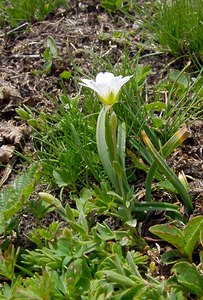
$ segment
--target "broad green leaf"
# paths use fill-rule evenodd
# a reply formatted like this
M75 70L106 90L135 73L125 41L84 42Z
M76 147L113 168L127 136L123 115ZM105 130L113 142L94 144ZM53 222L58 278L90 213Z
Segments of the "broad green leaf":
M46 61L50 61L52 64L52 59L50 51L49 47L48 49L47 47L43 54L43 56Z
M180 229L179 229L172 225L166 224L162 224L160 225L155 225L151 227L150 227L149 231L154 234L156 235L165 241L166 241L171 244L179 250L181 254L183 254L183 250L185 246L185 243L184 236Z
M64 72L60 73L60 78L68 80L70 79L72 75L71 71L62 71Z
M28 170L24 171L16 177L15 181L9 186L7 186L3 188L0 194L0 233L4 232L6 221L8 220L20 210L33 191L37 182L39 181L40 175L39 169L37 165L32 165Z
M57 169L53 170L53 176L57 185L59 186L57 187L64 187L69 185L70 183L71 185L70 178L70 174L65 170L60 169Z
M58 58L59 54L58 56L58 53L55 40L50 36L48 36L47 41L47 48L51 49L50 50L51 56L54 58Z
M167 251L162 254L161 259L164 264L173 264L179 260L181 259L180 253L175 249Z
M189 86L189 78L187 74L175 69L171 69L169 73L169 77L172 81L177 82L180 86L181 84L182 88L187 89Z
M186 225L183 231L183 233L186 243L186 247L185 245L184 251L187 256L191 261L192 259L192 253L196 244L200 238L200 232L202 232L203 230L203 216L197 216L193 218L186 224Z
M176 276L179 283L190 290L192 294L194 294L200 297L203 295L203 278L199 272L198 271L195 265L190 264L187 262L178 262L177 265L176 263L172 269L172 272L174 272Z

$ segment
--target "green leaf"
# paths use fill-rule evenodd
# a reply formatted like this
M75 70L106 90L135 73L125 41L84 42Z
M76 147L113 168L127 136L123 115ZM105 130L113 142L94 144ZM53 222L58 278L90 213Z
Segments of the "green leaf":
M166 106L166 104L162 102L158 101L157 102L153 102L145 105L144 107L147 112L155 112L153 111L159 112L165 108Z
M183 87L181 88L187 89L189 86L189 78L187 74L185 73L181 73L183 72L175 69L171 69L169 73L169 78L173 81L177 83L181 86Z
M107 114L110 108L110 106L104 106L101 110L98 117L97 124L96 136L98 152L102 163L103 167L116 191L117 193L119 190L119 186L117 177L115 173L110 159L108 147L106 141L106 120Z
M103 225L99 223L97 225L97 229L101 239L104 241L115 239L115 235L113 231L105 224Z
M190 264L187 262L179 262L172 268L172 272L173 272L176 274L177 280L179 283L190 290L190 292L200 297L203 295L203 278L198 271L195 265Z
M46 61L51 61L52 63L52 57L51 56L50 49L49 48L45 48L47 49L43 52L43 56Z
M166 241L171 244L175 247L183 254L183 250L185 246L185 243L184 236L180 229L179 229L172 225L166 224L163 224L159 225L155 225L151 227L150 227L149 231L154 234L156 235L165 241Z
M123 0L104 0L101 5L104 8L110 13L115 11L122 6Z
M136 285L136 282L128 277L124 275L120 275L120 274L114 271L108 270L103 270L102 272L110 281L120 285L126 288L127 287L131 287Z
M136 276L142 280L142 278L138 270L138 266L135 264L134 259L132 253L128 251L127 253L127 257L126 257L131 271L134 276Z
M60 169L55 169L57 170L53 170L53 176L57 185L60 187L64 187L69 185L71 183L70 180L70 175L66 170Z
M110 115L109 117L107 112L105 119L105 139L108 150L108 152L111 163L115 160L115 156L116 150L115 152L116 144L116 140L115 135L116 137L117 123L117 118L115 113L113 111Z
M126 127L124 121L122 124L118 126L117 143L118 150L118 154L120 161L122 164L123 169L125 169L125 151L126 145L125 147L126 141Z
M37 182L39 181L40 175L39 169L37 165L32 165L29 169L21 173L21 174L17 176L14 182L9 186L7 186L3 189L2 190L0 194L0 233L4 233L3 232L5 228L6 221L8 220L20 210L33 191Z
M154 128L162 128L164 125L165 124L163 120L157 117L158 118L154 117L153 116L152 121Z
M138 64L136 67L135 75L134 75L135 77L134 78L135 82L139 83L138 84L138 86L140 86L144 83L145 79L149 74L151 70L151 66L149 66Z
M168 180L166 180L164 181L158 182L156 186L163 190L165 190L169 191L173 193L176 193L176 190L172 183Z
M71 71L62 71L64 72L60 73L60 78L68 80L70 79L72 75Z
M203 230L201 230L200 233L200 242L203 247Z
M124 122L118 126L117 141L117 149L119 161L121 165L122 169L122 178L123 186L126 194L127 193L128 193L130 189L128 182L128 180L126 174L125 159L126 141L126 127Z
M74 222L75 220L73 211L68 202L65 207L66 215L69 220Z
M167 158L173 151L175 149L187 138L189 133L186 128L186 126L184 126L178 130L166 143L160 150L160 154L161 152L163 156L163 158ZM158 165L155 160L151 165L151 166L148 172L145 185L146 189L146 193L145 198L147 202L151 202L151 190L153 178L157 172L158 166ZM159 186L168 190L174 192L175 188L174 186L169 180L167 181L159 180L163 182L158 183L158 187Z
M196 244L200 238L200 232L202 232L203 230L203 216L197 216L193 218L186 224L186 225L183 231L183 234L185 238L186 244L185 248L184 249L185 254L191 261L192 259L192 253Z
M47 41L47 48L50 49L51 56L54 58L58 58L59 57L57 49L55 40L50 36L48 36Z
M162 202L158 202L154 201L149 203L147 202L136 202L134 206L133 211L142 211L147 210L151 211L158 210L166 210L173 211L177 212L177 211L179 207L176 205L168 203Z
M101 183L99 182L101 181L99 176L91 161L87 155L81 142L77 132L73 124L72 123L70 124L75 140L76 144L79 150L81 155L85 161L88 166L94 177L97 181L97 182Z
M173 264L179 260L181 259L180 253L175 249L167 251L163 254L162 253L161 260L164 264Z
M44 63L43 68L43 72L45 73L49 73L51 69L52 65L52 60L48 60Z
M142 134L142 135L144 142L148 148L148 149L154 160L158 166L158 167L163 173L166 177L174 186L181 197L183 202L187 208L190 213L192 213L193 209L193 205L189 194L188 193L186 189L177 176L168 166L163 158L155 148L150 140L147 135L145 131L143 129Z
M86 230L80 225L74 221L69 220L68 223L73 230L76 230L74 231L80 233L83 237L87 238L88 235L87 234Z

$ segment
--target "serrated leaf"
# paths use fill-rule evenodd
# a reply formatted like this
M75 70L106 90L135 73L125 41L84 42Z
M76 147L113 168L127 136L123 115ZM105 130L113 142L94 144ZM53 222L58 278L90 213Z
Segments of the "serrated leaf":
M196 244L200 238L200 232L202 232L203 230L203 216L197 216L193 218L186 224L186 225L183 231L183 234L185 239L186 245L184 249L184 251L187 257L191 260L192 260L192 253Z
M151 227L150 227L149 231L154 234L156 235L165 241L166 241L171 244L175 247L183 254L183 250L185 246L185 243L184 236L180 229L179 229L172 225L168 224L163 224L159 225L155 225Z
M202 296L203 294L203 278L198 271L195 265L190 264L187 262L179 262L172 268L172 272L176 273L177 281L185 287L189 289L191 292L192 293L198 296Z
M37 165L32 165L29 170L27 170L18 175L15 180L11 185L6 187L1 191L0 196L0 233L4 232L5 227L7 219L8 220L20 210L33 191L37 182L39 181L40 175L39 169Z

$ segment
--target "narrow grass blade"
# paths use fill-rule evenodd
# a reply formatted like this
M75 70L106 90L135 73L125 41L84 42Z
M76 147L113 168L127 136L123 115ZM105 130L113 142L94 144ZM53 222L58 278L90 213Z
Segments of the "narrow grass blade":
M164 158L167 158L174 150L175 149L182 144L183 141L188 137L189 133L187 130L185 125L177 131L161 149L160 152L163 154ZM146 187L146 191L145 200L148 202L152 201L151 200L151 188L153 179L156 172L158 168L157 163L154 161L151 166L149 171L147 175L145 187Z
M99 176L86 154L81 143L76 130L73 124L71 124L71 128L77 145L82 157L83 157L87 164L90 170L94 177L97 181L99 184L100 182L101 181Z
M193 205L190 196L185 188L174 172L170 169L162 157L155 148L146 134L146 132L144 131L142 131L142 137L152 156L158 167L163 173L166 177L174 186L177 191L180 195L182 199L183 202L187 208L190 214L193 210Z

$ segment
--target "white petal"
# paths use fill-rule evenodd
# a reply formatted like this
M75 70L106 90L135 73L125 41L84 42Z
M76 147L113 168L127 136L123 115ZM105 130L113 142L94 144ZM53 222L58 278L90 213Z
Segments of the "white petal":
M110 92L110 90L108 86L102 83L99 83L93 82L92 85L94 88L94 89L98 94L101 98L105 98L108 97L108 96Z
M93 90L99 94L99 92L100 92L95 83L93 80L82 79L82 81L85 83L80 83L80 85L87 87Z
M86 79L81 79L81 80L87 87L89 84L89 82L90 84L92 80Z
M93 90L97 93L100 98L101 101L105 104L111 104L115 103L121 88L126 82L130 80L130 78L134 75L123 77L120 75L115 77L112 73L108 72L101 72L99 73L98 73L95 80L81 79L82 83L80 83L80 85L87 87Z
M116 95L118 94L121 87L120 83L122 76L119 76L115 77L111 84L111 88L112 92Z
M115 76L111 73L109 72L101 72L97 74L96 79L96 83L107 83L113 79L114 77Z

